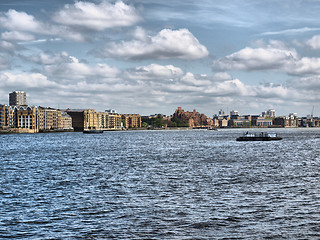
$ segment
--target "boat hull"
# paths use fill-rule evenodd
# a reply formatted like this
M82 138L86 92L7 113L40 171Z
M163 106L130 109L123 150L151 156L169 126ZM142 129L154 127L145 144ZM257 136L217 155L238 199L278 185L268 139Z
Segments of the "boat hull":
M238 138L235 140L240 141L273 141L282 140L282 138L280 137L247 137L243 136Z
M83 133L86 134L94 134L103 133L103 130L84 130Z

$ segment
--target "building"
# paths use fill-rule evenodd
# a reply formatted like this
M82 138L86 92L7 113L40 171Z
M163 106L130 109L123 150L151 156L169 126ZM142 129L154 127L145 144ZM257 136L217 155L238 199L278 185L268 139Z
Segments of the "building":
M15 106L14 109L14 122L15 128L20 128L31 129L35 131L33 132L38 132L39 128L38 122L39 120L39 111L38 107L22 106Z
M39 107L39 129L40 131L45 130L55 130L62 129L61 122L61 110L57 109L41 107Z
M72 123L72 119L70 115L69 115L65 112L61 112L61 129L64 130L73 130Z
M178 107L178 108L172 116L171 121L175 121L177 120L184 124L185 124L191 128L194 127L205 127L212 126L213 122L212 122L210 118L209 118L204 114L201 114L194 109L192 112L186 111L185 111L180 107ZM207 120L209 120L210 119L210 121Z
M106 112L104 113L99 113L100 117L100 124L101 122L100 128L104 130L121 130L122 128L122 117L121 115L116 113L117 112Z
M122 114L122 120L125 128L141 128L141 116L138 114Z
M269 110L262 112L262 117L267 118L275 118L276 114L274 109L269 109Z
M274 125L283 127L288 128L292 127L296 127L298 126L298 122L296 118L292 116L293 117L286 116L282 116L284 117L276 117L274 120Z
M220 118L222 119L218 119L219 123L219 127L222 128L228 127L229 122L229 118Z
M221 116L225 116L225 114L224 110L220 109L218 115Z
M23 105L21 106L27 105L26 96L26 92L22 91L15 91L11 93L9 93L9 105L12 106L19 105Z
M68 109L67 108L66 113L71 116L72 120L72 126L74 129L74 131L81 131L91 129L100 129L100 124L99 117L97 113L94 109Z
M97 129L100 130L121 130L122 126L121 115L116 113L101 112L97 112L93 109L68 109L67 108L66 113L71 116L72 120L72 126L74 130L74 131L93 130ZM141 125L141 117L140 119L140 127Z
M107 113L110 113L115 114L118 112L114 109L109 109L104 111Z
M236 110L232 110L231 112L230 110L230 114L231 118L233 116L239 116L239 112Z
M13 127L14 127L13 118L13 111L11 106L5 105L0 105L0 128L3 129L7 129Z
M249 127L251 126L251 122L248 118L240 117L237 119L230 119L228 124L230 125L228 126L235 127Z
M273 125L273 120L271 119L266 119L263 117L255 117L257 118L252 118L251 123L252 126L259 127L268 127Z

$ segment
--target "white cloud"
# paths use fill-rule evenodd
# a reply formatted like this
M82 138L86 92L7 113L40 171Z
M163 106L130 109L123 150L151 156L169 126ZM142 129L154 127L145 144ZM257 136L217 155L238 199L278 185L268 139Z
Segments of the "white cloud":
M138 80L145 80L152 81L150 80L160 81L164 81L164 82L168 81L172 81L175 79L179 78L183 75L183 71L179 68L175 67L172 65L168 65L164 66L156 64L151 64L147 66L141 66L131 70L127 71L126 75L127 75L128 78Z
M64 25L81 29L85 28L96 31L101 31L109 28L131 26L141 20L141 18L136 9L132 6L126 4L121 1L116 2L114 5L106 1L102 1L100 4L96 4L89 2L78 1L73 5L65 5L63 9L62 9L54 15L53 20L58 23Z
M306 90L312 93L312 94L309 95L319 95L318 93L320 89L320 75L316 75L316 76L305 77L292 80L289 82L292 87L296 89L303 90L301 89Z
M16 31L12 31L10 32L3 32L1 35L2 40L11 41L31 41L35 39L35 37L33 35L26 33Z
M287 99L288 97L291 98L295 97L293 94L292 90L290 95L290 93L289 89L281 85L277 84L270 83L268 84L260 85L252 87L255 96L256 96L263 99L264 98L271 99Z
M213 75L213 80L216 81L220 81L231 80L232 78L232 77L229 73L225 72L218 72Z
M4 52L7 52L12 53L16 51L17 50L21 49L21 47L14 43L6 41L0 41L0 50Z
M199 59L207 57L209 53L206 47L200 44L198 40L186 29L173 30L169 29L164 29L154 36L145 36L141 29L140 29L138 34L135 35L140 37L137 39L126 42L124 41L120 43L113 43L110 47L105 48L103 52L99 51L98 55L105 57L112 57L121 58L129 60L138 59L168 59L173 58L190 60Z
M313 49L320 49L320 35L315 35L317 36L314 36L310 39L308 40L306 44Z
M229 80L221 82L219 82L213 85L209 86L205 89L205 93L210 94L215 94L215 96L247 96L252 94L253 93L249 90L247 90L251 87L247 86L238 79L232 79L234 80Z
M94 66L90 66L86 64L81 62L76 58L72 56L68 56L67 53L62 52L60 55L56 55L53 59L49 59L47 55L40 55L39 61L46 64L44 68L45 73L52 78L56 79L59 81L87 80L92 83L98 81L116 81L116 78L119 73L119 70L106 64L97 64Z
M14 89L18 86L22 89L36 88L40 88L57 87L56 83L53 82L48 80L47 77L42 74L38 73L31 73L13 74L9 72L5 72L0 74L0 82L2 87L10 87Z
M297 75L301 76L308 75L312 75L316 74L316 75L320 74L320 58L313 58L303 57L292 64L288 66L286 70L288 74L293 75Z
M265 48L255 48L247 47L237 52L225 57L217 60L213 62L213 68L220 70L242 70L247 71L268 70L272 70L281 69L285 66L290 65L298 59L298 55L295 49L289 49L277 48L273 46L269 46Z
M43 25L43 24L35 19L32 15L28 15L27 13L23 12L18 12L15 10L11 9L6 13L0 13L0 24L2 28L5 28L14 31L22 31L29 32L40 33L44 30Z
M71 57L69 56L67 52L63 52L53 55L47 54L43 52L36 56L26 57L24 58L27 59L28 59L35 63L42 65L51 65L64 63L68 63L73 61Z
M287 29L280 31L270 32L266 32L259 34L262 35L266 35L264 36L271 35L282 35L299 34L304 33L312 31L319 31L320 29L320 28L311 28L305 27L303 28L291 29Z
M208 76L196 76L192 73L191 72L187 72L181 79L181 82L188 85L195 86L207 86L211 84L211 81L206 77Z

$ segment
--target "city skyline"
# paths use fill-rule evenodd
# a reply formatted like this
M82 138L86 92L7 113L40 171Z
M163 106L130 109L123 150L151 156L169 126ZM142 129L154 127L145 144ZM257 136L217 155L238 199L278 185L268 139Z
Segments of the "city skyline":
M8 93L16 90L27 91L29 105L44 105L56 108L94 108L99 111L116 108L118 112L137 113L144 115L154 114L154 111L169 115L180 105L189 110L195 109L209 116L222 109L226 111L237 110L243 114L256 114L269 109L275 109L278 115L286 115L294 111L301 117L312 113L316 116L320 115L320 99L318 92L320 85L320 29L318 25L320 18L318 12L320 5L317 1L255 1L251 0L229 1L214 0L186 1L178 0L157 2L153 0L117 1L96 0L92 1L79 1L63 0L51 2L32 0L3 0L0 4L0 82L2 86L0 90L0 103L4 104L8 103Z

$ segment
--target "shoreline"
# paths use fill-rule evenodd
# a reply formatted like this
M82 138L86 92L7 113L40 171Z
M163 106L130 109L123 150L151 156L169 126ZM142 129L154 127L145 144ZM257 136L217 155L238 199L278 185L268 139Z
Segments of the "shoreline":
M36 131L32 129L8 129L4 130L0 130L0 135L15 134L27 134L48 133L56 133L75 132L83 132L81 131L76 131L68 129L64 130L46 130ZM193 130L212 130L208 128L200 128L178 127L169 127L167 128L133 128L121 130L103 130L103 132L109 132L118 131L116 132L127 131L177 131L182 130L180 131ZM228 130L235 129L239 130L244 129L264 129L268 132L268 129L320 129L320 127L277 127L273 126L275 127L228 127L216 128L214 129L218 131L221 130Z

